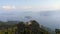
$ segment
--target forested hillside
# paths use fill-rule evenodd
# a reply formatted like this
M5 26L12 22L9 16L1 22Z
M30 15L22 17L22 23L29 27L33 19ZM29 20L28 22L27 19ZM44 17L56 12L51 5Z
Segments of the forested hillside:
M42 27L38 22L34 20L29 20L31 21L25 22L22 21L18 22L14 21L16 22L15 24L13 20L11 23L10 21L3 23L5 22L0 22L0 34L47 34L51 33L47 30L49 29L42 28Z

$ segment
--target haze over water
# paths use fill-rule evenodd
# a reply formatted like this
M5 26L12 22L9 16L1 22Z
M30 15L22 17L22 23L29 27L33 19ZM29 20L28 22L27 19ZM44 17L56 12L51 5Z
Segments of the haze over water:
M56 28L60 28L60 0L0 0L0 21L5 21L9 20L18 21L27 21L31 19L31 20L34 19L32 20L37 20L40 24L51 28L53 29ZM32 17L29 19L24 17L27 17L25 16Z

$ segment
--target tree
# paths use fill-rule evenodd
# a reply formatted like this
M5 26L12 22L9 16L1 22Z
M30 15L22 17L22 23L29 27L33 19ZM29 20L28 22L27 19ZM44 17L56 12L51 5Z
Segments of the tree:
M38 34L39 32L40 27L37 21L33 20L29 21L31 22L27 22L31 24L29 25L28 26L30 31L32 31L31 34Z
M21 34L24 29L24 25L25 27L24 22L19 22L19 24L17 24L17 30L18 34Z
M60 29L55 29L56 34L60 34Z

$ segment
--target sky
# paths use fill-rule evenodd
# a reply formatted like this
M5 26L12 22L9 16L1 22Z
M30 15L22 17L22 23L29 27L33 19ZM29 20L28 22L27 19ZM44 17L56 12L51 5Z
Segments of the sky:
M3 10L13 10L26 11L42 11L45 10L43 11L47 10L45 11L50 10L60 10L60 0L0 0L0 9Z
M25 21L29 19L25 18L25 16L31 16L32 18L30 19L34 19L37 20L40 24L53 28L60 28L60 0L0 0L0 21L14 20L18 20L16 21L20 20L18 21L22 20Z

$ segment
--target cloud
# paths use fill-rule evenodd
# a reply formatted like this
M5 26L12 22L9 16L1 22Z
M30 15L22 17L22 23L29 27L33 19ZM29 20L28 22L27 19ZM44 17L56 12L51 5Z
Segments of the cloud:
M25 11L35 11L33 12L38 11L45 11L56 10L60 10L60 5L45 5L43 6L2 6L2 9L7 10L14 10ZM0 7L0 9L1 9L1 8Z
M22 7L22 9L31 9L33 7L29 6L26 6Z
M17 8L14 6L2 6L2 9L6 10L10 10L15 9Z
M19 11L20 10L29 11L45 11L56 10L60 10L60 5L46 5L42 6L24 6L20 7Z

